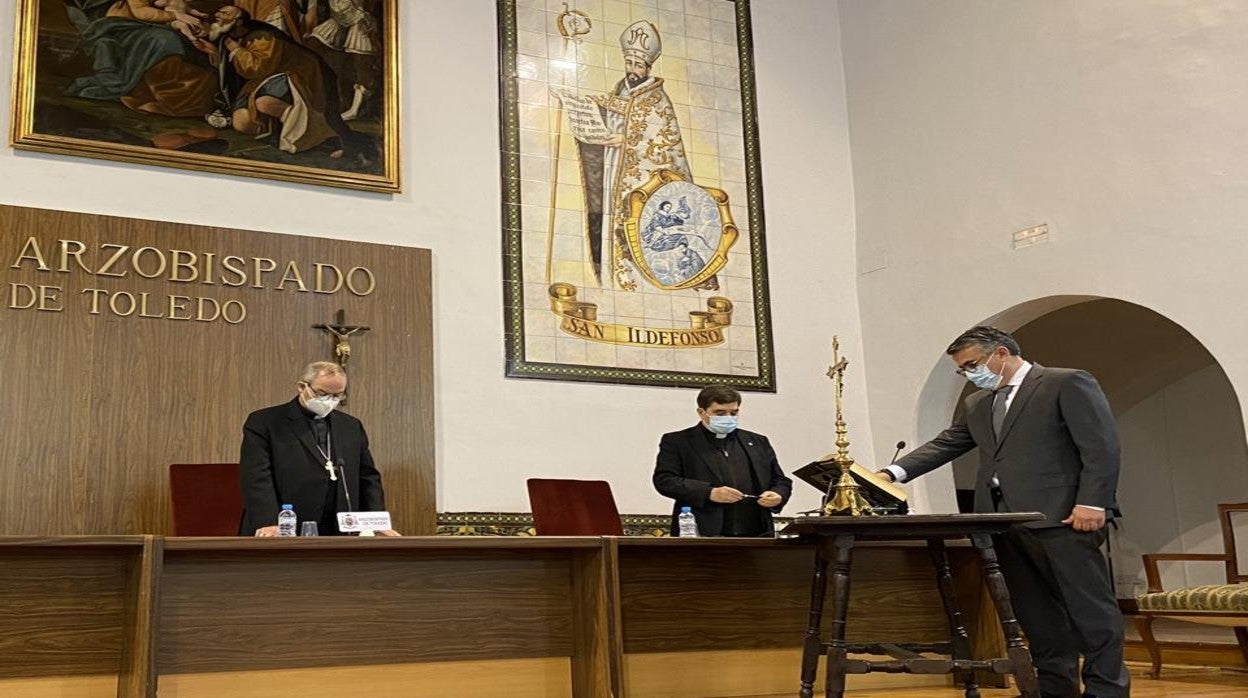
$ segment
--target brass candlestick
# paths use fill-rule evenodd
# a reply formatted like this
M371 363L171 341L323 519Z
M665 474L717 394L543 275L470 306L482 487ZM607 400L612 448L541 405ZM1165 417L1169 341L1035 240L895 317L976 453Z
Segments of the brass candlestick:
M837 451L834 461L841 471L833 494L823 506L823 515L828 516L861 516L874 514L873 508L862 495L859 488L850 471L854 463L849 454L849 443L847 426L843 414L843 375L848 366L848 360L839 355L839 338L834 336L833 341L834 364L828 369L827 375L834 381L836 416L835 426Z

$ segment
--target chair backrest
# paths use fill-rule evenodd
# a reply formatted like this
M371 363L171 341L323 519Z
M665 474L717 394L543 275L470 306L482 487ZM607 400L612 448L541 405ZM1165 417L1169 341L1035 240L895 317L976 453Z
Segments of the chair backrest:
M1248 572L1241 572L1238 561L1237 548L1235 538L1235 531L1234 518L1236 513L1248 512L1248 502L1243 503L1219 504L1218 510L1225 553L1227 557L1226 567L1228 583L1248 582Z
M239 481L239 467L237 463L217 463L213 464L170 464L170 490L172 509L173 536L238 536L243 504Z
M619 513L608 482L602 481L568 480L563 479L528 479L527 487L537 535L544 536L592 536L607 535L622 536L624 532Z

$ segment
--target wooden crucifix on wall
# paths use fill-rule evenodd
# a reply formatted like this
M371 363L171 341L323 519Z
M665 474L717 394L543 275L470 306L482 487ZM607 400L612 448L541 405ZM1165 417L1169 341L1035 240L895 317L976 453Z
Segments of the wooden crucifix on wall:
M313 329L319 329L333 335L335 339L334 355L336 363L345 368L350 358L351 352L349 337L354 334L366 332L370 330L369 326L348 325L345 320L345 312L342 308L336 312L334 323L313 325Z

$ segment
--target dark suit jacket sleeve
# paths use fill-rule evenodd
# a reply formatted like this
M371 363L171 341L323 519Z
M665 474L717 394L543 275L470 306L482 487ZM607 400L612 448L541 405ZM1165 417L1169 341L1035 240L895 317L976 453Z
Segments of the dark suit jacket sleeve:
M897 461L896 465L906 471L906 482L911 481L961 456L973 449L976 445L966 423L965 410L950 426L933 439Z
M244 423L239 465L240 486L249 523L256 528L276 525L280 507L275 489L272 469L270 439L268 426L260 416L253 414Z
M708 503L712 486L709 482L685 477L685 471L679 447L676 442L677 434L666 434L661 438L653 479L654 486L659 493L676 501L694 507L703 507Z
M360 494L359 511L385 511L384 495L381 482L381 477L372 458L366 433L361 425L360 483Z
M764 488L782 496L782 502L771 510L778 513L787 503L791 496L792 486L792 480L784 474L780 467L776 454L769 441L764 436L765 451L770 473L770 483Z
M1075 371L1063 384L1059 393L1059 406L1068 430L1079 452L1082 468L1075 503L1109 509L1115 506L1117 485L1120 467L1120 449L1116 425L1108 402L1096 379L1084 371Z

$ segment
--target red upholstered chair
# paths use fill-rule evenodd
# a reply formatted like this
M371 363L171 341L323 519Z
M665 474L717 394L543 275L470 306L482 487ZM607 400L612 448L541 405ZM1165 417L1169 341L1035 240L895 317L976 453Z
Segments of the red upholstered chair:
M174 536L238 536L243 505L239 484L238 463L217 463L213 464L174 464L170 466L170 488Z
M625 533L609 483L603 481L552 479L528 479L527 485L537 536L597 536L604 535L621 536Z

